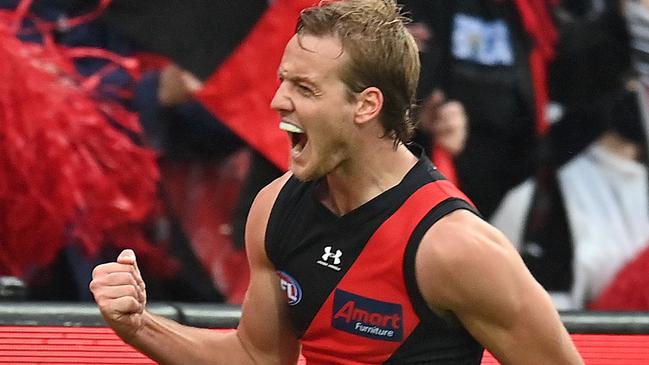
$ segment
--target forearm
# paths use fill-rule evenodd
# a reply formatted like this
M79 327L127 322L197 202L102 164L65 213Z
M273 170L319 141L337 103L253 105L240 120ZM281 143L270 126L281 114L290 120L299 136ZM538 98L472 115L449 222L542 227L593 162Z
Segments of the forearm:
M560 331L555 331L553 334L554 338L539 333L533 334L528 331L524 335L528 338L514 340L510 341L509 350L499 349L500 354L496 356L503 365L536 365L551 364L574 365L583 365L584 363L567 333Z
M553 310L549 299L541 298L535 305L546 306L546 310L533 310L531 304L519 312L509 312L510 316L518 319L509 323L510 326L496 329L492 326L491 330L500 335L492 339L492 343L489 347L503 365L540 365L547 364L582 365L583 361L580 357L569 335L560 320L558 314L550 314Z
M235 331L222 332L208 329L185 326L168 319L146 312L144 312L144 325L137 333L130 338L124 338L125 341L161 365L206 364L214 365L223 364L251 364L255 363L242 344Z
M582 365L583 362L552 303L548 294L534 281L527 281L528 289L507 293L507 291L499 290L500 295L494 296L495 303L487 301L481 306L479 311L473 311L469 313L459 312L459 317L474 337L494 355L502 365L541 365L550 364L573 365Z
M582 360L552 303L546 292L537 292L538 297L525 306L529 310L524 310L520 315L520 319L512 329L512 334L519 342L517 349L518 359L522 359L521 364L550 364L583 365ZM530 298L535 296L530 294ZM532 309L536 306L536 310Z

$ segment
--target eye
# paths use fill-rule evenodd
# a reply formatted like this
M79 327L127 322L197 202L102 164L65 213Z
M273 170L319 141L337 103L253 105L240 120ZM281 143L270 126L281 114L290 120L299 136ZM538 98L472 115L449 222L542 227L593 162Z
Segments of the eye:
M299 93L304 96L311 96L314 94L312 90L309 86L302 84L297 84L297 86L296 87Z

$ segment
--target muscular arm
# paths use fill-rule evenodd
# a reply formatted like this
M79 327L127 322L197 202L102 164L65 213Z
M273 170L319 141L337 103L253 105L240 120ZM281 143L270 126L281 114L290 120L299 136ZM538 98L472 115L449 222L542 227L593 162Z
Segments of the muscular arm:
M144 286L132 252L124 251L116 262L98 266L93 273L93 279L90 286L104 318L120 337L137 349L161 364L296 364L299 351L298 341L288 326L285 311L285 298L280 289L275 271L266 255L264 245L265 227L275 198L286 179L285 177L272 183L260 193L251 207L246 230L247 252L250 264L251 280L243 306L239 328L235 331L223 333L212 330L189 327L152 314L144 309L145 303Z
M453 312L473 336L482 344L504 365L521 364L529 365L542 364L583 364L547 293L530 274L517 252L501 233L468 211L460 210L448 215L433 226L425 235L416 258L417 282L425 298L433 310Z

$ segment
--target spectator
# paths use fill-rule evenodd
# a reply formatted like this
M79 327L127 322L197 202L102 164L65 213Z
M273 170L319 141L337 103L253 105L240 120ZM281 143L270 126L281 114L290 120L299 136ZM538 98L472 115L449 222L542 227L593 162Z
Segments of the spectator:
M582 310L590 301L599 296L620 269L643 249L649 241L649 200L646 195L649 190L646 163L646 141L644 129L640 123L639 109L633 105L639 101L635 92L618 99L613 116L614 125L588 148L556 171L551 190L546 187L544 199L539 196L538 180L529 180L510 192L492 221L497 226L517 244L526 263L539 282L551 293L558 309ZM536 226L542 224L543 232Z
M629 262L619 270L600 295L589 304L589 309L600 310L649 310L649 283L647 279L649 256L649 242L644 242L644 249ZM644 128L644 134L638 134L646 137L649 133L649 107L648 103L649 97L649 55L647 51L649 44L647 33L649 29L649 1L622 1L623 11L628 29L633 62L633 68L639 81L635 84L636 88L638 109ZM647 165L647 146L639 152L645 155L640 159ZM641 194L647 193L645 188Z
M459 102L467 110L469 129L465 148L454 158L459 184L486 217L490 216L507 190L533 173L538 161L538 136L547 129L544 113L547 94L546 66L554 53L556 31L550 17L549 2L477 0L463 1L441 1L403 0L402 2L412 14L415 22L411 27L424 45L422 49L422 84L419 91L423 98L436 98L434 90L441 90L446 98Z
M638 81L625 82L628 68L623 32L624 24L617 21L617 7L611 7L609 13L601 13L599 17L564 23L562 46L554 68L556 78L562 82L555 95L562 101L561 108L565 113L561 121L552 127L548 136L551 156L540 169L540 173L508 194L493 221L517 244L526 263L539 282L554 295L555 305L561 309L583 309L609 285L619 270L645 247L649 238L649 209L646 160L647 149L644 89ZM580 146L589 140L583 135L598 133L595 141L579 154ZM586 74L599 76L585 78Z

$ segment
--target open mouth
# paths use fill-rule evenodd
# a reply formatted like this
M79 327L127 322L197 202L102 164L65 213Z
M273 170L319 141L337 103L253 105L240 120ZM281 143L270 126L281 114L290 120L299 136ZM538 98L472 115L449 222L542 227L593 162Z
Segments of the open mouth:
M308 140L306 134L302 128L292 123L284 121L280 121L279 128L287 132L291 140L292 149L297 153L301 152L304 148Z

